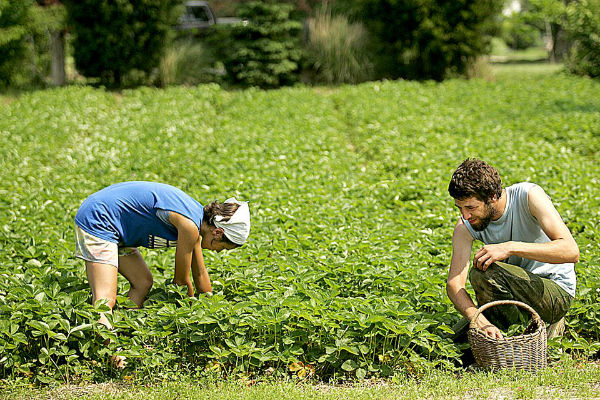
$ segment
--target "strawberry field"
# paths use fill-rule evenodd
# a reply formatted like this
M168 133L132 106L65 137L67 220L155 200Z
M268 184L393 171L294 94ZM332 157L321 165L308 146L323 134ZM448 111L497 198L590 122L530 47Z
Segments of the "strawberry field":
M551 342L552 354L565 353L578 357L596 357L600 346L600 85L592 80L556 75L500 79L495 82L454 80L443 83L381 82L335 88L294 88L271 91L249 90L229 92L212 85L189 88L139 89L115 93L87 87L71 87L0 98L0 378L29 379L36 382L100 380L122 376L198 372L261 374L267 372L326 378L334 376L373 377L420 373L430 368L455 368L460 351L447 337L459 316L444 292L451 251L451 236L458 214L446 190L452 171L467 157L480 157L498 168L506 185L525 180L537 183L547 190L579 245L578 296L567 317L567 335ZM101 306L93 310L83 262L74 258L73 218L79 205L89 194L113 183L128 180L161 181L181 188L204 204L233 196L250 201L253 223L250 239L242 248L217 254L204 252L216 295L189 299L182 289L173 286L174 250L143 250L143 254L154 276L154 285L143 310L128 309L127 281L120 276L118 305L112 318L114 332L96 323ZM128 357L124 371L113 371L106 360L115 353Z

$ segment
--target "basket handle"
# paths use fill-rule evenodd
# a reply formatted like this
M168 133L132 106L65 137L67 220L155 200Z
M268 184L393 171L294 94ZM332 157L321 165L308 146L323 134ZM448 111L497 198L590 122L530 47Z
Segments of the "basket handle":
M519 301L513 300L498 300L487 303L480 307L478 309L471 319L469 327L472 329L477 328L476 321L480 314L487 309L494 306L501 305L513 305L518 306L527 310L532 316L533 320L538 323L542 322L541 318L537 312L531 307L525 303Z

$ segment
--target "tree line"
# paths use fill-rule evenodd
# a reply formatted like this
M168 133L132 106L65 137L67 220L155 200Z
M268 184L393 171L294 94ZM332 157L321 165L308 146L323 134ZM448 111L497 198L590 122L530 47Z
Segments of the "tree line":
M520 0L521 12L502 17L503 3L495 0L459 0L450 2L442 0L325 0L255 1L215 0L214 7L222 12L235 13L244 23L216 27L210 31L198 33L224 71L223 81L242 86L276 87L293 84L308 75L327 83L352 82L369 79L430 79L438 81L466 74L469 67L480 57L489 53L491 36L503 36L508 43L516 48L528 44L535 35L544 34L553 62L564 57L571 72L594 77L600 76L600 0ZM49 75L54 85L65 85L65 54L72 54L76 70L85 78L103 85L121 87L127 82L164 84L156 73L166 52L183 35L174 29L183 8L184 0L0 0L0 86L5 87L24 81L43 83Z

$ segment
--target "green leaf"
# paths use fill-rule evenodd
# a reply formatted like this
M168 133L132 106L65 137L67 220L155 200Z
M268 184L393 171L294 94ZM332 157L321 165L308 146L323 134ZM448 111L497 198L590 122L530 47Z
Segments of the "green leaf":
M349 372L352 371L354 371L357 367L357 363L353 360L349 359L345 361L341 366L342 369Z
M28 325L41 332L44 333L48 332L50 329L48 324L42 321L37 321L33 320L35 321L28 321L27 324Z
M365 378L367 371L365 369L361 368L357 368L356 371L356 377L361 380Z

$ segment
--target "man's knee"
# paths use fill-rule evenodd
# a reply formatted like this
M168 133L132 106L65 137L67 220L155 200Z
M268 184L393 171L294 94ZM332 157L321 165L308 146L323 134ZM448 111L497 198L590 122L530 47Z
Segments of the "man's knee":
M480 270L472 266L469 273L469 280L474 289L482 288L488 283L490 274L488 273L489 269L485 271Z
M494 300L497 289L502 279L498 276L502 274L501 268L495 264L492 264L484 271L472 267L469 273L469 280L475 292L477 301L480 306L486 303Z
M469 279L471 283L474 287L479 286L486 285L493 281L499 281L504 272L503 268L497 264L493 263L484 271L478 269L473 267L470 270L469 275Z

